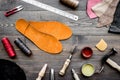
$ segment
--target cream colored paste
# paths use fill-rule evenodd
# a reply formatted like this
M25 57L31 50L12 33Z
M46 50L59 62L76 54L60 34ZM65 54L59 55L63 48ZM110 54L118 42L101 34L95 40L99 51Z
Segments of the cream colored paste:
M82 71L83 75L88 76L92 76L94 72L95 71L93 66L90 64L85 64L84 66L83 64Z

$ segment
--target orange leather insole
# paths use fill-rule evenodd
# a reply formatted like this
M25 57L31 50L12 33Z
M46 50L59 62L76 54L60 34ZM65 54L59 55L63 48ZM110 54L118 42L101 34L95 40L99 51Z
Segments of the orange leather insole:
M72 30L66 25L62 23L54 21L48 21L44 22L46 21L42 22L44 21L40 22L30 21L30 24L34 26L34 28L38 29L37 30L42 32L45 33L52 35L58 39L59 40L64 40L70 38L72 34Z
M36 29L30 24L23 19L18 19L20 20L16 21L16 29L25 36L29 39L42 50L52 54L56 54L61 52L62 50L62 45L57 39L57 38L51 35L41 32Z

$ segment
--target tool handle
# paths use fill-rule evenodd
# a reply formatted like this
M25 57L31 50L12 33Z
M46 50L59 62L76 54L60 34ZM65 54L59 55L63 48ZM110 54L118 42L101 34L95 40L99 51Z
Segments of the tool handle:
M47 67L47 64L45 64L39 73L37 78L35 79L37 80L41 80L42 78L43 77L44 77Z
M118 70L120 73L120 67L117 63L112 60L108 58L106 61L106 62L114 68Z
M62 68L59 73L62 77L64 75L66 70L70 63L70 59L67 59L64 64Z
M80 79L77 74L77 73L73 75L75 80L80 80Z
M36 80L43 80L41 79L43 78L40 77L36 78Z
M10 12L6 12L4 15L7 17L17 12L18 11L8 11Z

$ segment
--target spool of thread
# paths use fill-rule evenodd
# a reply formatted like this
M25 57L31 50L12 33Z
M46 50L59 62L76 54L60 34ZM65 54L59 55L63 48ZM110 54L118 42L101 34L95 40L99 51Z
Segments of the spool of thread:
M16 56L15 50L14 49L12 45L7 37L3 37L5 38L1 38L3 39L1 40L5 49L8 54L9 57L11 58L15 58Z
M60 0L61 3L74 9L78 7L79 3L79 1L77 0Z
M24 54L28 56L32 55L32 52L23 41L19 38L18 38L13 42L17 45L15 46L19 46L17 47L20 48L20 49Z

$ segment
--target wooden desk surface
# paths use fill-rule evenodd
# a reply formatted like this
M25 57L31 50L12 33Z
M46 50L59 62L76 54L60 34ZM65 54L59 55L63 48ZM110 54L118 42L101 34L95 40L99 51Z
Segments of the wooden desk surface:
M47 11L26 3L19 0L0 0L0 39L1 39L5 36L7 36L10 40L14 47L17 54L17 58L15 59L10 59L4 49L2 43L0 43L0 59L5 59L10 60L15 62L25 71L27 78L27 80L35 80L38 75L38 73L44 64L46 63L48 64L48 68L45 77L44 76L43 80L49 80L49 73L51 68L55 69L55 76L56 80L73 80L73 78L71 74L71 70L73 67L78 74L81 79L82 80L120 80L120 73L114 69L112 68L107 64L105 64L105 67L103 72L99 74L95 74L91 77L87 78L82 75L80 70L82 65L86 63L92 63L95 67L97 72L100 68L100 61L104 54L106 54L110 49L114 47L115 48L118 50L118 54L115 56L111 57L112 59L120 65L120 35L108 33L108 28L96 28L97 20L98 19L90 19L86 14L86 4L87 0L79 0L80 2L80 4L77 10L73 10L59 3L59 0L36 0L52 6L66 11L77 15L79 16L79 20L78 21L74 21L67 18L61 16L57 14ZM29 20L44 21L58 21L62 22L66 24L72 29L73 33L72 37L70 39L62 41L61 42L63 45L63 52L60 53L62 54L55 55L51 55L47 53L42 51L36 47L33 43L18 32L15 28L15 20L22 18ZM60 77L58 74L58 73L62 66L65 60L68 58L70 50L72 47L76 42L77 40L78 42L78 49L77 53L73 56L72 61L64 77ZM29 48L32 50L33 54L31 57L28 57L23 54L17 47L14 43L14 40L19 37L29 46ZM81 49L86 46L88 46L92 48L94 53L93 54L92 58L88 59L83 59L80 54ZM18 5L23 5L25 9L9 17L6 17L2 14L6 11ZM96 49L95 46L99 41L102 38L107 42L108 46L107 50L105 52L101 52Z

